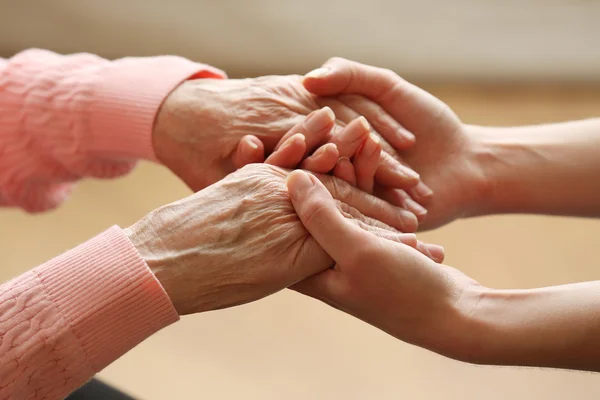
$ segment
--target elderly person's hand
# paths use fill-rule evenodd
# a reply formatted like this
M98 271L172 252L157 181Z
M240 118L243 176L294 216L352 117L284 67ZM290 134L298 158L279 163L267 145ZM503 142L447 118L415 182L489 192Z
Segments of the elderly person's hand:
M382 109L366 98L347 107L311 94L302 85L302 76L271 76L253 79L232 80L204 79L188 81L176 88L164 102L156 118L153 136L153 145L157 158L195 190L202 189L248 163L260 162L273 151L290 128L303 120L309 113L326 105L336 106L340 113L332 123L321 126L314 121L306 121L310 129L319 133L314 144L324 143L333 138L342 157L350 157L357 151L357 143L362 142L361 129L353 129L346 135L340 135L342 128L349 124L365 125L364 119L359 118L363 110L367 115L367 119L374 129L387 137L393 136L397 138L395 143L402 143L403 148L411 147L415 139ZM382 187L409 188L420 182L418 174L387 155L383 155L375 179Z
M400 156L420 174L422 183L406 191L414 198L427 207L427 217L419 228L431 229L461 217L465 217L477 212L486 190L484 173L481 164L482 153L477 138L470 126L463 124L453 111L444 103L430 94L402 79L392 71L365 65L339 58L332 58L322 67L306 75L303 85L312 93L322 96L332 96L347 103L353 104L358 96L365 96L376 103L400 124L415 135L417 139L415 145L409 148L386 130L377 130L382 137L383 150L400 160ZM402 191L386 188L379 188L375 191L379 196L395 204L407 207L408 196ZM423 184L427 184L435 194L430 201L421 195ZM368 117L368 111L357 108L359 112ZM332 106L336 116L341 111Z
M285 181L289 171L268 164L252 164L243 168L201 191L182 200L157 209L129 228L127 234L166 290L180 315L228 307L256 300L282 289L331 266L331 259L308 233L299 220L288 197ZM337 206L347 218L353 219L357 224L381 237L395 237L411 246L418 246L414 234L401 234L389 226L398 225L402 210L350 186L337 178L324 175L320 177L338 201Z

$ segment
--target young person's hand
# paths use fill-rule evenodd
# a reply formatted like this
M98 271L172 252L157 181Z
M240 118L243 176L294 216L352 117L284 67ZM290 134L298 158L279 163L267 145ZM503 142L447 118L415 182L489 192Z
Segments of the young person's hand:
M407 190L408 194L401 190L376 185L376 194L382 198L409 209L413 198L427 208L427 216L419 226L425 229L435 228L458 218L475 214L487 192L486 182L477 138L470 128L461 122L454 112L444 103L430 94L404 80L390 70L378 68L339 58L332 58L318 69L307 74L304 79L304 86L313 94L330 97L354 106L354 110L373 122L379 114L383 122L391 118L416 137L415 146L408 146L390 129L378 129L384 153L391 155L399 161L407 163L419 173L422 183ZM368 97L372 102L370 106L358 106L356 98ZM333 104L332 108L336 115L343 112ZM425 184L433 190L433 197Z

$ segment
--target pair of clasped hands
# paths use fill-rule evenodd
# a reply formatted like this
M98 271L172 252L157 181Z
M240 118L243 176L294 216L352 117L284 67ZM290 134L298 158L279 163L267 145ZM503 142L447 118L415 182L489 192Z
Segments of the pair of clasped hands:
M158 159L198 193L156 210L125 231L169 295L180 315L229 307L254 301L288 287L311 296L380 328L402 340L452 356L452 333L464 298L477 296L479 284L443 263L443 247L418 241L414 233L420 224L425 229L439 226L460 216L476 202L478 173L460 153L468 138L462 123L444 103L388 70L336 58L305 76L276 76L237 80L202 79L184 82L165 101L154 124L153 143Z

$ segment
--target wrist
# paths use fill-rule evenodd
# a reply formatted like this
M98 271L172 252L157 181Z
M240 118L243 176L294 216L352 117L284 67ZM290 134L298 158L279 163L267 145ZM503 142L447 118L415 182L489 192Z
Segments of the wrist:
M478 195L475 202L471 204L469 216L478 216L517 211L524 195L519 190L519 181L527 171L523 168L517 167L528 165L531 152L527 150L526 146L510 133L510 128L503 128L468 125L466 129L468 135L471 139L471 154L472 164L478 173L479 178L476 184Z
M580 327L574 320L570 326L562 315L568 303L575 303L575 310L579 308L581 303L577 301L562 301L560 293L561 287L523 290L499 290L481 287L471 289L460 311L460 335L456 343L455 351L451 357L470 363L489 365L533 366L571 368L562 358L568 358L576 352L577 344L584 335L577 331ZM565 297L571 297L579 291L574 289L573 294Z
M199 154L194 150L202 144L221 137L224 132L228 108L224 98L220 93L219 87L226 81L218 79L200 79L186 81L177 86L165 99L158 110L152 131L152 145L156 160L163 164L178 176L185 174L192 159L197 158Z
M222 308L227 299L223 289L232 270L228 263L231 258L225 250L228 242L222 239L219 224L229 220L237 204L219 204L219 200L228 198L217 189L211 188L176 202L166 205L155 210L124 231L169 297L179 315L197 313ZM238 229L234 234L240 234Z
M145 58L127 58L112 62L102 70L92 89L94 99L89 114L89 137L86 144L90 152L104 158L121 159L155 159L151 138L154 120L160 105L171 91L184 80L195 74L200 70L213 71L211 67L204 66L179 57L164 56Z
M494 149L486 139L487 135L485 127L474 125L462 124L463 133L459 135L465 138L463 146L463 153L461 157L465 162L467 170L462 173L463 181L458 183L463 194L460 214L459 217L466 218L485 215L491 212L494 193L494 184L495 178L494 163L492 158Z
M177 286L173 280L173 275L171 266L169 265L168 258L163 256L169 252L159 235L161 233L155 231L152 224L145 223L149 217L148 216L133 225L123 230L123 231L135 248L143 260L148 266L151 272L167 294L175 309L179 315L183 315L179 293L177 291Z
M494 291L474 282L464 288L454 296L449 297L450 304L438 318L431 322L435 329L427 329L432 333L425 347L444 356L465 362L480 364L486 364L490 357L489 334L488 328L491 323L481 317L481 303L488 300Z

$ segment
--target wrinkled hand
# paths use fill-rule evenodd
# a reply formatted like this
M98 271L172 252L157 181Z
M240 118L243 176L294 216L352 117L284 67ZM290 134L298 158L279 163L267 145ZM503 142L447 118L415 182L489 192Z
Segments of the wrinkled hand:
M288 197L285 181L289 171L268 164L252 164L241 169L215 184L191 196L153 211L126 231L133 243L166 290L179 313L186 314L228 307L256 300L289 286L330 266L332 260L311 237L298 219ZM389 226L399 225L405 212L379 199L360 191L333 177L322 175L321 179L339 202L335 206L360 226L382 237L393 235L410 245L417 246L415 234L400 234Z
M350 221L344 219L335 206L332 197L318 180L301 171L294 171L288 176L287 185L292 203L301 221L312 236L333 259L334 266L295 285L294 289L348 313L373 325L404 341L453 357L461 357L454 345L465 342L459 339L462 317L470 312L464 306L477 303L466 299L477 293L478 284L455 269L438 263L443 260L443 249L437 245L419 244L420 252L406 245L394 234L380 238L358 227Z
M194 190L199 190L213 183L246 164L259 162L271 153L288 130L302 121L312 111L322 108L324 99L309 93L302 85L302 76L269 76L260 78L236 80L201 79L184 82L170 94L163 104L156 119L153 135L153 144L157 158L190 186ZM376 176L377 183L387 187L410 188L419 182L418 174L390 157L383 157ZM358 117L360 113L340 103L337 107L340 113L330 128L313 126L312 129L321 129L321 145L333 137L340 138L336 134ZM390 117L384 118L385 111L380 112L369 122L375 130L386 130L388 136L395 132L397 136L407 135L403 142L405 147L411 146L415 140ZM341 156L349 157L353 147L353 137L342 137L337 143ZM355 108L376 107L369 99L362 99Z
M381 114L383 118L391 117L416 136L416 144L409 148L386 130L377 130L382 137L383 151L412 166L420 174L422 183L406 191L410 196L426 206L428 213L420 228L429 229L437 227L458 218L472 214L485 191L484 177L477 160L477 140L467 125L463 124L453 111L444 103L430 94L404 80L390 70L382 69L339 58L332 58L323 67L309 73L304 80L304 86L312 93L323 96L332 96L348 103L358 95L365 96L381 107L388 114ZM381 197L395 204L407 207L408 196L402 191L381 187L375 192ZM427 184L436 194L430 198L423 184Z

